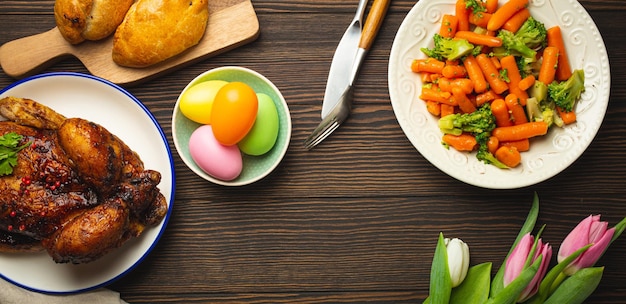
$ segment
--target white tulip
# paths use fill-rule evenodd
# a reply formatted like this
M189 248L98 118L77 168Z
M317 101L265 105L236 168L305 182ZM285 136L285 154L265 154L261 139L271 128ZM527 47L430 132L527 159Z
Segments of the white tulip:
M470 258L468 245L461 240L457 238L450 239L445 237L444 241L446 248L448 259L448 265L453 289L454 288L461 284L466 277L469 266L469 262Z

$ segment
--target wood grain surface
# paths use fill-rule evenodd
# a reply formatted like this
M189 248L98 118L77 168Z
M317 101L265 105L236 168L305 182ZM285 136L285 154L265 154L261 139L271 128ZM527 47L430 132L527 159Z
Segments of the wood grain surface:
M145 104L157 118L171 143L171 113L178 94L191 79L208 69L228 65L238 65L254 69L269 78L283 92L291 111L293 125L292 142L281 165L265 179L246 187L228 188L211 184L194 175L175 153L176 195L172 217L163 236L151 254L135 269L108 287L120 292L123 299L132 303L420 303L428 294L430 265L439 232L462 239L470 245L472 265L489 261L499 268L527 214L534 192L538 193L541 203L538 225L546 224L542 239L551 243L556 252L561 241L578 222L590 214L602 214L602 219L613 225L626 216L626 20L626 4L620 0L584 0L579 2L593 18L606 44L611 68L611 94L606 116L597 135L585 153L562 173L534 186L510 190L490 190L467 185L448 176L429 163L411 144L398 125L390 102L387 83L388 60L392 42L401 23L416 1L393 0L377 37L364 63L355 85L355 99L352 115L334 134L313 150L306 152L302 143L318 123L329 66L337 43L354 15L358 1L302 0L273 1L252 0L261 28L259 38L253 42L128 89ZM45 31L53 26L52 0L13 0L0 2L0 43ZM601 284L586 303L626 303L626 238L622 235L597 263L606 267ZM88 72L77 59L65 59L44 70ZM14 79L0 72L0 88L11 84Z

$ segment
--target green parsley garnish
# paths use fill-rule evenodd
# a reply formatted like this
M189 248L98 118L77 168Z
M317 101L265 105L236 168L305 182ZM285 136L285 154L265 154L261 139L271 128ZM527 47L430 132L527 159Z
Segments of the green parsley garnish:
M22 139L24 137L14 132L11 132L4 135L0 136L0 176L12 174L14 165L17 165L17 153L24 148L31 143L27 143L21 146L17 146Z
M470 7L472 10L473 14L479 15L480 13L485 12L486 12L486 9L483 3L483 1L477 0L465 0L465 7L469 9Z
M499 78L508 83L510 83L510 78L508 76L508 70L506 69L502 69L500 72Z

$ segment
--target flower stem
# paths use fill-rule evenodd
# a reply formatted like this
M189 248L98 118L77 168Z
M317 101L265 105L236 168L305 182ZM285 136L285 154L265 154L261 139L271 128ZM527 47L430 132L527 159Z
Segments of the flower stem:
M568 276L563 272L561 272L553 282L550 288L550 290L549 294L552 294L560 285Z

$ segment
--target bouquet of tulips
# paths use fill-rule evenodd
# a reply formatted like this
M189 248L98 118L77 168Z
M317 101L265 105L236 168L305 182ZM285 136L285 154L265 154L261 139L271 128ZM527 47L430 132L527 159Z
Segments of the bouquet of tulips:
M580 222L563 241L557 254L557 265L548 271L552 255L552 245L543 242L540 236L545 226L544 225L534 237L531 233L534 229L539 209L539 200L535 193L532 206L526 220L504 262L492 279L491 276L491 262L484 263L469 267L469 246L457 238L451 239L445 238L440 232L432 263L429 296L423 303L444 304L452 303L475 304L510 304L517 303L538 304L542 303L565 304L583 303L599 284L605 267L593 266L612 242L616 240L626 227L626 217L612 228L608 228L608 222L600 222L600 215L591 215Z

